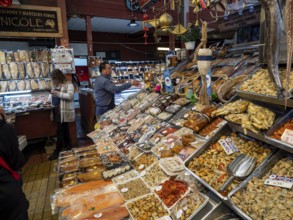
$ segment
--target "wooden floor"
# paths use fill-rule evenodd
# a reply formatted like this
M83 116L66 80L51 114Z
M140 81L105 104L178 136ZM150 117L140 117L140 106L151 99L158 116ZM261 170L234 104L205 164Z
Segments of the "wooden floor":
M54 192L54 190L59 188L58 176L55 170L57 160L51 161L47 159L50 154L54 151L55 147L55 143L51 140L47 140L36 140L30 143L23 151L27 161L22 171L23 179L23 189L30 203L29 210L29 220L53 220L58 219L58 214L52 215L50 198ZM82 129L79 122L77 117L77 123L78 147L89 145L93 143L86 135Z

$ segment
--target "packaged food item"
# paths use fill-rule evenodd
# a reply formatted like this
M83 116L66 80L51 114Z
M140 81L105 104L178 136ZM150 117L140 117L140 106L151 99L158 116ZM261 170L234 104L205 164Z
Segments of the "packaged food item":
M5 64L6 62L5 52L0 50L0 62L1 64Z
M175 114L177 112L181 109L181 106L176 104L172 104L172 105L166 107L165 110L167 112L171 114Z
M120 175L113 178L112 177L112 182L116 184L123 183L121 182L126 182L138 177L139 175L140 174L136 171L134 170L130 170L132 171L129 171L125 173Z
M5 79L8 79L6 80L11 79L11 74L10 69L8 64L4 64L3 63L2 68L4 75Z
M160 163L160 165L167 174L172 173L177 173L183 170L184 170L184 166L182 161L179 157L175 156L176 157L163 158L159 161Z
M15 91L17 87L16 85L16 81L15 80L11 80L8 84L9 91Z
M40 65L36 62L33 63L33 67L34 73L36 78L39 78L41 74L41 72Z
M144 153L133 160L132 163L134 167L138 172L142 172L146 168L152 164L157 161L157 158L153 155L150 153Z
M157 187L155 191L155 192L163 202L168 208L172 208L180 198L188 192L189 190L187 183L182 181L171 179L170 180L166 180L165 182L160 184L160 187Z
M158 108L154 107L150 107L148 110L148 113L151 115L155 117L156 116L160 114L161 112L162 111Z
M119 167L113 169L107 170L105 170L102 174L104 179L110 179L116 176L126 172L130 170L131 168L132 167L128 164L124 164L126 165L123 165Z
M17 88L20 92L21 91L25 90L26 85L24 80L18 80L17 83Z
M158 162L156 162L148 168L142 173L139 175L141 175L143 179L147 184L150 188L154 187L158 185L162 182L168 179L169 178L160 167Z
M96 180L100 180L103 179L102 174L102 173L105 169L104 167L104 170L100 169L98 170L94 170L90 172L80 173L77 175L77 177L79 180L79 181L83 182L87 182Z
M133 199L140 196L147 194L151 192L150 189L149 189L141 178L137 178L137 179L130 180L129 182L121 183L122 184L117 184L117 187L122 196L123 196L124 200L128 200Z
M31 80L30 81L30 85L32 90L38 90L39 89L38 80L33 80L35 79Z
M33 71L33 64L31 63L27 63L26 66L26 70L27 74L30 78L34 78L35 76L35 75Z
M41 64L42 76L44 77L48 77L49 73L49 66L47 62L42 62Z
M149 140L149 142L153 145L157 145L161 140L164 136L162 134L158 133L154 134Z
M20 58L21 58L21 62L26 63L30 62L28 54L29 53L25 50L19 50Z
M17 63L19 74L19 79L24 79L26 77L26 73L25 68L23 63Z
M10 63L14 61L13 56L13 52L11 51L6 51L5 55L6 53L6 63L10 64Z
M167 121L168 120L172 117L172 114L165 112L161 112L163 113L160 113L157 117L161 120Z
M16 63L14 62L10 62L9 67L10 65L10 70L12 79L18 79L18 67Z
M172 127L166 127L162 129L158 132L161 134L165 136L166 136L177 131L179 129Z
M18 51L14 51L13 54L15 62L21 62L20 55Z
M185 134L183 135L182 136L182 142L184 146L188 146L189 144L195 140L195 136L192 134Z
M2 92L6 92L7 91L7 87L8 83L7 81L0 81L0 91Z
M190 100L189 100L185 98L180 98L172 102L175 104L182 106L186 105L190 103Z
M209 123L209 119L208 117L204 115L200 115L200 117L194 120L195 119L191 119L184 123L184 126L191 129L196 133L200 131L203 128Z
M150 194L148 195L140 198L130 202L126 202L126 206L129 211L130 214L134 220L147 219L159 219L165 216L168 216L169 214L162 204L162 203L154 194Z
M39 89L43 90L46 89L47 89L46 81L43 79L39 79L38 81L39 85Z

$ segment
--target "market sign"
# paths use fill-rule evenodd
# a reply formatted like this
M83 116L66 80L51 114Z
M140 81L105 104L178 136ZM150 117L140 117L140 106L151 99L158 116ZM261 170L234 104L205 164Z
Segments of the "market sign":
M246 27L252 25L259 24L260 22L260 12L261 8L259 7L255 7L253 12L251 12L248 10L244 10L242 15L241 16L237 13L232 14L227 17L227 19L222 19L218 21L218 28L221 32L230 30L234 30L239 28Z
M13 5L9 7L0 7L0 36L11 36L24 37L22 36L31 37L62 37L63 35L61 15L60 8L56 7L42 7L38 6L18 5Z

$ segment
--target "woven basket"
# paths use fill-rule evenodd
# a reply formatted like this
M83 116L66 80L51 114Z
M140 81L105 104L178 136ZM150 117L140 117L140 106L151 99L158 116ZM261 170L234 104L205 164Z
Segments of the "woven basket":
M246 74L245 76L239 76L228 80L220 86L220 87L217 91L217 95L220 101L224 103L225 103L229 100L225 100L223 97L230 91L238 84L245 80L247 78Z

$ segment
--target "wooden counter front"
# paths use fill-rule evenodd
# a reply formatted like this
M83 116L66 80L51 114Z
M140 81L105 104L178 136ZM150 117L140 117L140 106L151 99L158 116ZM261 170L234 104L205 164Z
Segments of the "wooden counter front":
M34 139L51 137L56 136L57 124L54 122L50 120L51 109L43 109L45 110L30 111L25 113L19 114L16 115L15 122L15 127L17 135L25 135L28 141L29 140ZM71 122L73 123L69 123L70 131L71 144L74 146L77 146L77 137L76 126L75 122Z
M95 120L95 101L92 93L91 92L83 91L79 93L80 112L81 120L81 125L85 131L89 133L94 130Z

